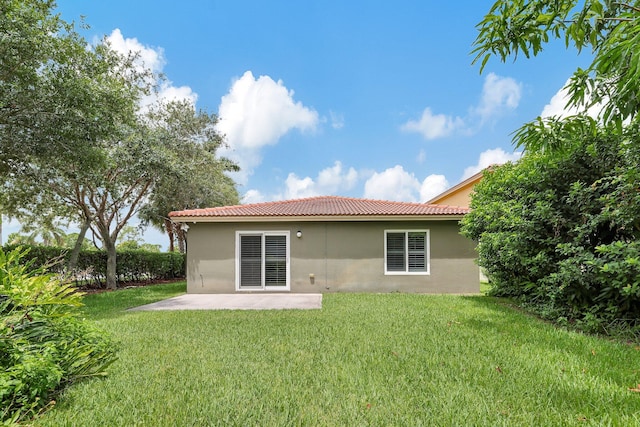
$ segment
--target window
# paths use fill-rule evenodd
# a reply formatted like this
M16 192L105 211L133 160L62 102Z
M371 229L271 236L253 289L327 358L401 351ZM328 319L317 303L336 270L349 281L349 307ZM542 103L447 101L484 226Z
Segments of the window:
M429 274L429 230L395 231L386 230L385 233L385 274Z
M236 277L237 289L260 290L289 290L289 232L236 232L236 241L237 254L236 261L237 269Z

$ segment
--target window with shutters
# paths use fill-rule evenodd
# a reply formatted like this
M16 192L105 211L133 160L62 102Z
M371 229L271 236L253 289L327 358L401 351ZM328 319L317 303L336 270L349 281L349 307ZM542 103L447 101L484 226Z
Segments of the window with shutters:
M236 244L237 252L236 263L237 267L236 274L237 290L289 290L289 232L262 232L248 231L236 233Z
M385 230L385 274L429 274L429 234L428 230Z

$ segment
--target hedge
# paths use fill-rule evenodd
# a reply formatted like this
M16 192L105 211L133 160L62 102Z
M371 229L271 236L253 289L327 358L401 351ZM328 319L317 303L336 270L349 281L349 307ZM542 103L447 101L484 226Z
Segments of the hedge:
M607 333L640 334L640 149L640 127L627 128L624 138L604 132L586 136L562 152L527 153L517 164L507 164L492 168L474 189L471 205L472 210L462 221L462 234L478 242L478 263L487 270L492 282L491 295L512 298L520 304L559 324L574 324L585 331Z
M185 254L174 252L161 253L142 250L126 250L117 252L117 279L119 283L136 282L149 282L159 280L179 279L185 277ZM91 250L80 252L77 267L70 275L77 286L82 287L100 288L105 286L106 278L107 255L105 251ZM33 260L33 266L37 268L47 266L48 271L55 273L65 273L71 250L64 248L34 245L8 245L4 247L5 252L13 250L18 246L30 249L25 257L25 261Z

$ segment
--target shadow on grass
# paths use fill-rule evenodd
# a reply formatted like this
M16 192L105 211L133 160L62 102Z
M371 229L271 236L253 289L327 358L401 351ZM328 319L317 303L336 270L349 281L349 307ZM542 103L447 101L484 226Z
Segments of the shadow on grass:
M520 307L514 302L508 298L496 297L481 295L476 296L461 296L462 299L471 303L476 307L490 313L490 316L479 319L469 319L471 325L484 325L488 328L495 330L511 330L515 328L520 328L524 326L531 327L548 327L552 329L568 331L566 328L556 325L552 322L541 318L534 313L532 313Z
M544 357L549 359L572 360L577 365L583 366L583 373L602 383L617 384L620 390L625 390L630 385L636 384L637 370L633 369L639 347L613 337L587 333L576 329L555 324L523 309L507 298L476 296L463 298L487 314L478 318L467 318L465 325L484 337L499 337L511 342L511 351L524 357Z
M83 313L89 318L95 320L100 320L114 318L123 315L127 309L138 306L155 302L186 293L186 281L181 281L173 283L144 286L101 293L87 295L82 299L85 305L82 309Z

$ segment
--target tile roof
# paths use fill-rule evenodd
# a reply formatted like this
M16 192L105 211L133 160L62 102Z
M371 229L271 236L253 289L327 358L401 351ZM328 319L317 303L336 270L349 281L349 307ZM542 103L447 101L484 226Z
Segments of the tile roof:
M293 217L344 217L411 216L460 216L470 212L468 208L444 205L400 202L352 198L333 196L323 196L310 198L221 207L177 211L171 212L169 216L175 218L187 218L191 219L200 218L266 218Z

